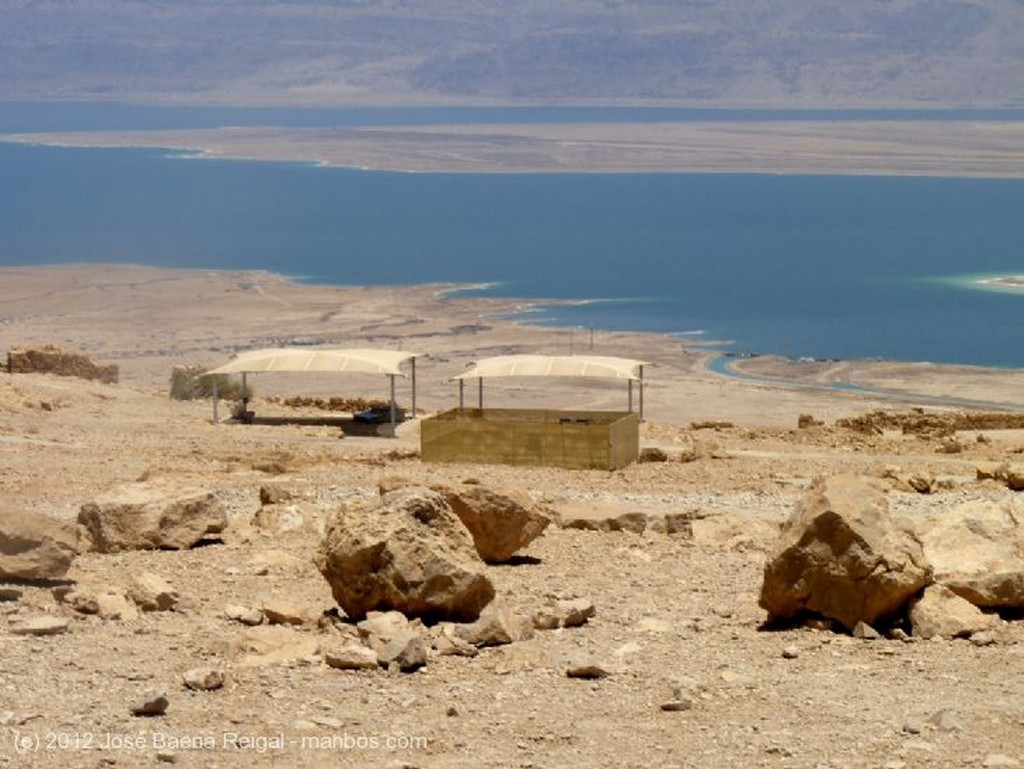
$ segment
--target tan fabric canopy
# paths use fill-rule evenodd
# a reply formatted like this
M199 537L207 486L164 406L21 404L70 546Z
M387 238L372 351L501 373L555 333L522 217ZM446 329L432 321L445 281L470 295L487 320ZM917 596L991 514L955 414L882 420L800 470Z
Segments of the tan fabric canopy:
M529 376L552 377L600 377L633 380L642 380L641 368L649 362L615 357L594 356L507 355L489 358L478 361L467 371L453 378L459 380L480 378Z
M373 373L396 376L406 376L398 367L403 363L421 356L421 354L403 351L362 348L278 348L243 352L226 364L207 372L206 375L250 372L346 372Z

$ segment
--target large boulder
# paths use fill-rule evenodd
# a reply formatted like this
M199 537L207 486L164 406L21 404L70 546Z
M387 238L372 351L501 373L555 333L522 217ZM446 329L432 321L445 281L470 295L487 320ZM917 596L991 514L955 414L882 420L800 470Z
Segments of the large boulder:
M214 494L201 490L186 488L165 487L148 483L137 483L120 487L82 506L78 519L90 535L93 549L99 552L157 549L185 549L223 531L227 524L225 507Z
M470 535L441 494L425 488L413 487L391 492L383 496L377 505L367 508L351 508L341 511L329 527L317 559L317 565L330 586L335 599L350 617L361 621L369 611L400 611L408 617L422 617L429 620L473 621L496 594Z
M59 579L65 576L78 550L78 534L74 527L43 515L30 513L16 508L0 508L0 580L48 580Z
M800 501L794 514L784 525L779 542L768 558L759 602L772 619L794 618L806 612L837 620L850 631L860 620L870 625L896 614L933 579L920 545L912 535L896 527L890 517L882 486L875 480L853 476L836 476L818 482Z
M925 557L933 569L935 580L978 607L1024 608L1024 504L1010 499L1002 501L990 500L976 500L907 520L906 524L921 542Z
M499 492L477 485L464 485L460 487L438 487L446 501L471 534L478 554L487 563L504 563L539 536L550 523L550 518L538 510L532 501L524 494L515 491Z

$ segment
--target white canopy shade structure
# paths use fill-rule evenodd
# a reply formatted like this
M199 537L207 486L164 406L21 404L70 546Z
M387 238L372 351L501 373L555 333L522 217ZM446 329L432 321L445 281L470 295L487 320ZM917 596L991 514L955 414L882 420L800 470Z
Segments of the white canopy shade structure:
M627 380L629 387L629 411L633 411L633 381L639 382L639 418L643 420L643 367L650 362L616 357L597 356L506 355L483 359L474 363L467 371L452 378L460 383L460 408L464 407L464 384L467 379L479 379L478 396L479 408L483 408L483 379L497 377L595 377Z
M411 365L412 411L416 412L416 377L415 360L423 354L406 351L365 348L269 348L240 353L228 363L208 371L203 375L241 373L244 393L247 373L278 372L374 373L389 376L390 382L391 425L395 424L395 376L407 377L399 367L408 361ZM217 422L217 396L214 390L214 421Z

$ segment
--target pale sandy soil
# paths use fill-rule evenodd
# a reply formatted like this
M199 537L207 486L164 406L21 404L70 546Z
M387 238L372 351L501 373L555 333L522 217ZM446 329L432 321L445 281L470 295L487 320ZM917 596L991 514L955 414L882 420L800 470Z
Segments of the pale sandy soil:
M341 167L409 171L484 172L726 172L806 174L854 174L1024 177L1024 123L949 121L834 121L822 122L730 122L626 124L578 124L376 127L335 129L231 128L192 130L26 134L5 136L5 140L75 146L140 146L181 148L203 156L310 162Z
M1011 766L1024 761L1024 627L1006 621L1004 643L980 648L966 641L865 641L809 628L766 632L757 600L764 558L779 525L815 476L841 472L881 474L886 467L943 478L943 489L930 496L892 490L889 504L902 511L942 509L967 499L1008 497L1005 487L974 479L978 463L1021 460L1024 430L962 433L963 452L941 454L939 439L891 432L869 436L832 426L835 419L879 408L906 409L907 400L827 390L836 379L911 392L1024 404L1019 372L850 362L796 371L787 361L749 361L752 372L793 378L789 383L720 377L704 370L705 353L653 335L596 333L593 352L650 360L643 444L664 448L671 462L639 464L614 472L422 463L414 421L395 439L340 436L336 426L210 424L210 403L169 400L169 369L180 362L216 365L237 349L316 342L409 349L431 354L419 367L420 403L428 411L456 405L457 391L447 379L477 357L507 352L589 352L589 336L493 319L515 302L445 297L441 286L373 288L302 287L263 273L191 272L95 265L0 269L0 351L28 343L55 343L121 366L121 383L110 385L48 375L0 375L0 488L6 503L67 520L100 491L144 477L215 491L233 519L224 543L190 551L80 555L68 577L86 588L120 587L141 570L159 573L183 594L181 610L118 621L75 615L44 587L26 586L20 600L0 603L0 767L150 767L170 760L183 767L631 767L901 768ZM550 632L470 658L434 658L417 674L343 673L313 660L246 668L233 646L243 629L223 616L223 606L278 595L315 610L330 607L330 593L310 562L319 540L313 535L268 536L248 527L262 485L280 485L328 510L347 499L373 497L379 480L396 474L417 482L476 480L491 487L520 489L565 515L697 513L693 537L549 529L515 565L490 568L501 601L529 613L552 597L590 597L598 614L583 628ZM623 408L624 388L570 380L552 386L521 382L487 388L490 405ZM387 385L381 377L254 376L256 412L285 411L261 399L273 394L383 397ZM73 619L64 636L28 640L8 633L12 617L42 613ZM216 692L190 692L181 685L181 672L206 663L224 669L228 683ZM167 689L172 704L163 718L139 719L127 713L132 700L151 687ZM564 661L582 653L600 659L612 673L598 682L566 678ZM693 709L680 713L659 710L680 682L693 694ZM343 749L345 737L399 740L391 747ZM952 712L955 729L940 729L929 720L943 710ZM812 413L826 425L796 430L798 414ZM326 631L304 625L298 635L323 641ZM231 733L255 738L250 747L231 747ZM704 429L689 426L704 419L734 424ZM690 445L700 449L697 461L678 461ZM283 747L257 746L283 733Z

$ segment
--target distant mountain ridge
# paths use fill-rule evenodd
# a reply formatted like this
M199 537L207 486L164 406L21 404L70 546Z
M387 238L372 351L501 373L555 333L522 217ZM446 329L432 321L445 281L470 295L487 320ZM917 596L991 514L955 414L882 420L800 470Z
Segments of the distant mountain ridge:
M246 0L5 0L0 18L0 99L105 99L129 101L261 104L568 103L658 103L751 106L1024 106L1024 0L524 0L517 2L450 0L336 0L329 2Z

